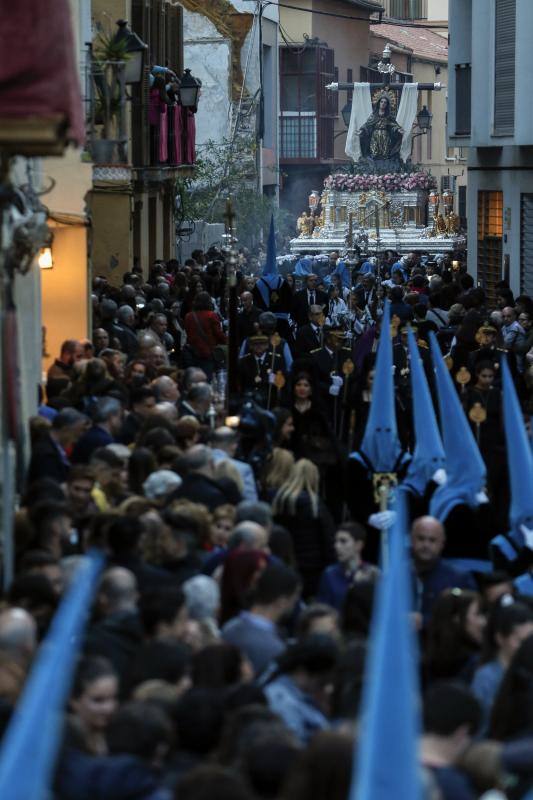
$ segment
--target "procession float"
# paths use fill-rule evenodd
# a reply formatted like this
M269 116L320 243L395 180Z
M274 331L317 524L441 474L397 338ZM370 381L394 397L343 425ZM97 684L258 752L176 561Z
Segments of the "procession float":
M328 176L321 192L313 189L309 198L309 212L303 212L297 222L298 236L291 241L291 252L295 254L316 254L336 250L344 251L355 250L368 254L392 250L402 254L415 250L429 250L436 255L466 249L466 238L460 229L459 218L453 210L454 199L451 191L438 194L435 177L411 163L411 151L415 116L419 128L428 130L432 114L425 108L417 114L419 90L439 91L441 84L400 83L391 81L395 68L390 62L390 49L387 45L378 68L383 75L382 83L330 84L327 88L332 91L349 90L353 92L350 120L345 151L352 161L347 167Z

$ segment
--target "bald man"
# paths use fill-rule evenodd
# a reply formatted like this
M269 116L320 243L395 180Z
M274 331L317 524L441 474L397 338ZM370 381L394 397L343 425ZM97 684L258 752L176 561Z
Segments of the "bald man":
M86 655L102 656L109 659L121 678L127 673L133 659L142 643L144 634L137 607L138 591L135 575L129 570L122 567L114 567L107 570L103 575L97 596L97 607L100 617L99 621L90 626L87 636L84 651Z
M511 349L522 332L521 327L517 320L517 313L515 307L507 306L502 309L502 321L501 334L504 344L507 349Z
M0 614L0 653L7 654L23 664L28 663L31 659L37 647L37 625L35 620L24 608L12 607L3 610Z
M245 339L257 332L257 325L259 317L262 314L261 309L254 305L252 292L246 291L240 295L241 307L237 317L237 334L240 346Z
M411 552L415 578L416 610L421 613L424 626L429 622L435 601L444 590L454 588L475 590L476 586L473 577L468 573L459 570L441 559L446 539L444 527L436 518L429 516L424 516L415 520L412 526L411 537Z
M159 403L160 402L169 402L175 405L180 398L180 394L177 383L169 376L163 375L152 381L151 385L157 393Z
M213 431L210 438L210 444L215 464L228 459L238 471L241 476L243 483L243 490L242 494L244 500L256 501L258 499L257 488L254 473L252 467L247 463L236 458L235 457L239 441L239 434L235 430L225 426L221 426Z

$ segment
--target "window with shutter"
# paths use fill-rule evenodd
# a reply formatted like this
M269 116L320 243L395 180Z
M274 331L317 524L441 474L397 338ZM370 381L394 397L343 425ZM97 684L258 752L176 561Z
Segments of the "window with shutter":
M496 294L496 283L502 279L502 248L503 226L503 193L499 191L478 191L478 277L486 293L489 305L495 304Z
M455 81L456 85L455 98L455 135L469 135L471 131L471 64L457 64L455 67Z
M151 63L164 66L164 53L161 44L161 32L162 10L163 3L162 0L153 0L150 4L150 35L149 42Z
M166 36L166 57L168 62L168 66L180 77L183 72L183 26L182 22L183 16L183 10L181 6L177 6L167 5Z
M521 199L521 269L520 282L521 292L533 297L533 194L522 194Z
M333 158L333 144L336 94L325 90L325 86L334 80L334 50L321 46L308 46L301 53L285 47L280 48L280 124L281 158L285 161L316 161Z
M149 164L149 135L148 114L149 78L151 54L150 49L146 55L143 78L140 84L131 85L132 103L132 158L134 166L145 166ZM150 43L150 0L132 0L131 13L131 27L140 37L145 42Z
M458 215L459 213L461 227L465 230L467 229L467 187L463 185L464 186L459 186L458 193Z
M495 0L495 90L494 113L494 135L512 135L514 131L515 105L515 47L516 25L516 0Z
M388 16L389 16L395 19L418 19L427 18L427 0L389 0L388 5Z

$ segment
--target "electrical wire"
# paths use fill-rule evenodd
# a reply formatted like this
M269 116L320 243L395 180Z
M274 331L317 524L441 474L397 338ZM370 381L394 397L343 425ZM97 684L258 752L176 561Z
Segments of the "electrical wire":
M307 39L303 45L298 46L298 43L293 40L289 41L287 32L284 29L280 22L279 24L279 30L281 37L287 46L287 48L291 53L295 55L299 55L303 53L309 46Z
M427 28L447 30L448 24L433 24L428 20L421 20L421 22L414 22L387 18L386 20L381 19L372 19L368 17L361 17L341 14L334 12L322 11L317 9L307 8L281 2L273 3L280 7L312 14L348 20L367 22L372 25L380 24L384 24L402 27Z

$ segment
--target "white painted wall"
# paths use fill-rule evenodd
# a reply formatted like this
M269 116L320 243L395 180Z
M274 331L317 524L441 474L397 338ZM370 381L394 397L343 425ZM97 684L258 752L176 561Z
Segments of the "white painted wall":
M213 23L201 14L191 12L184 8L184 58L186 66L202 81L202 94L196 117L197 146L200 156L202 147L209 141L220 142L231 137L232 103L231 88L231 73L232 43L219 32ZM265 115L270 114L273 146L264 155L273 167L262 171L264 183L278 183L278 94L279 78L278 55L278 10L277 2L265 7L263 15L263 45L271 45L273 57L271 64L272 68L271 83L273 90L270 100L265 106ZM240 53L242 74L245 79L245 102L254 98L260 85L259 32L257 23L250 28ZM232 4L239 13L254 13L255 4L241 0L232 0ZM252 112L245 125L252 133L255 129L255 116Z
M201 148L209 139L218 142L230 136L230 121L229 114L231 99L230 75L231 61L231 45L208 19L200 14L190 12L184 8L184 62L194 75L202 81L202 89L201 98L196 116L196 127L197 147Z
M432 20L439 21L448 20L448 0L427 0L427 17L428 21Z

